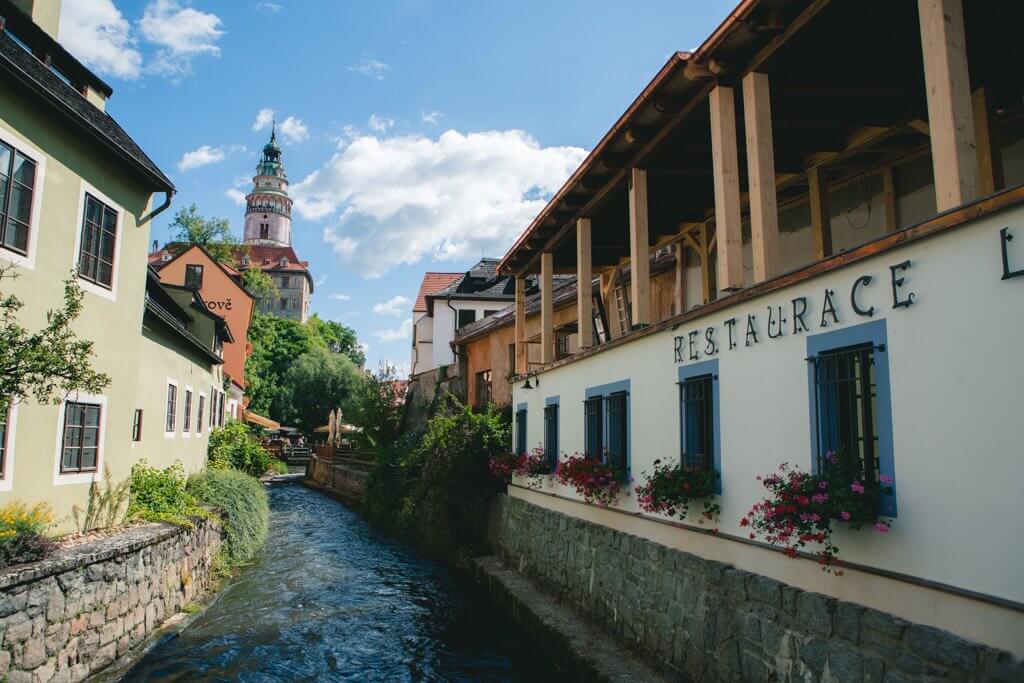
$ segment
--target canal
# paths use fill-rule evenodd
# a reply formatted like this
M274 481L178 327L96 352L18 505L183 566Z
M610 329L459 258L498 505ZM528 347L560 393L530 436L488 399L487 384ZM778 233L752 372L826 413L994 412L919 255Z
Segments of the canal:
M319 493L296 484L272 486L270 537L258 560L226 585L207 609L178 634L159 643L125 675L124 681L496 681L555 680L555 669L484 595L442 566L428 560L407 547L376 535L353 511Z

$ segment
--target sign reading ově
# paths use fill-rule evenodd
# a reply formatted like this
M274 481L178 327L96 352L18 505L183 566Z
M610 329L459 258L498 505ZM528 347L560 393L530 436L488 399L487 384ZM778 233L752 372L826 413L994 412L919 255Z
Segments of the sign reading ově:
M717 335L718 327L710 326L690 331L686 335L674 336L674 357L676 363L694 361L718 354L721 346L731 351L740 345L738 339L742 337L743 345L748 347L761 342L757 314L751 313L746 316L745 326L741 323L737 330L738 318L732 317L723 322L726 331L724 339ZM811 307L808 297L803 296L792 299L789 306L768 306L767 337L772 340L782 337L789 331L794 335L810 331L812 324L821 328L840 323L836 302L841 300L835 290L826 288L821 297L820 317L811 315ZM911 268L911 261L907 260L890 267L890 280L893 309L908 308L915 302L915 294L906 290L906 271ZM873 282L872 275L861 275L849 287L848 298L853 314L862 317L874 317L876 309L874 305L866 306L862 296L862 290Z
M228 311L232 310L232 301L230 297L224 300L214 300L205 302L208 310L213 311L223 310Z

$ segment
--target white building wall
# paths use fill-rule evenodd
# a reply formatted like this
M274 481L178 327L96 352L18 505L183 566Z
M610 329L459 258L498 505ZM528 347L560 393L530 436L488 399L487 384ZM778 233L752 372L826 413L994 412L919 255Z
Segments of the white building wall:
M432 355L434 367L438 367L455 363L455 358L450 345L455 336L456 314L452 309L459 310L476 310L476 320L480 320L484 315L484 311L497 311L506 307L510 302L493 300L485 301L459 300L451 300L451 309L447 301L442 298L434 299L433 334Z
M634 480L657 459L679 458L677 365L674 360L674 337L713 325L717 342L721 417L722 513L717 525L722 534L747 535L738 522L766 491L755 477L774 471L782 461L811 469L810 395L806 362L807 336L877 320L886 321L898 514L888 535L869 530L840 532L836 539L844 560L1024 603L1024 588L1019 569L1024 563L1024 540L1018 518L1020 482L1024 480L1024 344L1024 278L1003 280L999 230L1008 224L1024 237L1024 208L1016 207L963 227L815 277L791 287L745 301L709 315L543 373L535 390L514 386L513 406L528 405L528 445L542 443L544 399L560 396L559 441L563 454L584 450L583 403L585 388L630 379L630 461ZM894 310L890 266L911 260L901 293L914 292L914 305ZM792 298L808 297L810 332L792 334ZM861 274L874 277L859 293L860 306L875 306L874 318L856 316L850 304L851 287ZM787 322L782 338L767 338L768 307L782 306ZM832 289L840 324L820 327L824 289ZM747 314L756 314L760 342L747 347L742 343ZM735 316L738 347L726 350L724 321ZM1024 268L1024 239L1011 242L1011 267ZM626 511L639 511L632 489L617 505ZM548 490L575 499L573 490L550 484Z

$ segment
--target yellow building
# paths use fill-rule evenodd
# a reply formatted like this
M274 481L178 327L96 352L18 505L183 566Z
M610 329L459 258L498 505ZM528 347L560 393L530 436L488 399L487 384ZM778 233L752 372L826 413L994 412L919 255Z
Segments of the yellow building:
M55 42L59 2L1 0L4 30L0 35L0 173L5 229L0 234L0 264L16 264L18 278L2 282L3 295L13 294L25 303L18 321L30 330L45 326L47 312L62 305L63 283L74 270L85 295L83 312L73 326L78 337L94 342L93 368L111 377L101 395L73 394L57 405L41 405L27 399L12 407L4 425L0 505L12 499L51 502L64 530L73 528L72 509L87 505L90 484L109 477L122 481L141 457L163 467L180 458L190 470L200 466L204 456L212 387L221 388L217 346L229 333L201 315L193 304L194 294L147 288L147 247L152 216L168 207L174 185L103 108L112 90ZM175 423L164 435L170 382L177 382ZM155 312L159 298L171 312L165 321ZM143 419L140 441L132 441L140 413ZM153 193L164 193L163 203L153 210ZM201 403L205 412L201 434L197 412ZM185 402L189 408L189 430L185 430ZM206 328L206 342L195 332Z

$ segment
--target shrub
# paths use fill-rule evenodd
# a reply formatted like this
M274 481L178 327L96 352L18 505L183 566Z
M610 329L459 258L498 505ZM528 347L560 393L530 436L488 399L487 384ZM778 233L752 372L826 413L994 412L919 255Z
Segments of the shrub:
M279 459L271 458L268 468L268 471L278 474L289 474L289 469L288 464Z
M207 512L198 507L196 500L186 489L187 481L180 461L163 470L149 466L145 460L141 460L132 467L130 482L130 495L128 513L129 518L168 522L184 526L191 526L190 517L205 517Z
M270 466L272 458L262 447L244 423L240 422L232 422L222 427L216 428L211 432L208 449L209 466L218 469L233 468L257 476L262 475Z
M55 546L55 542L44 534L52 526L53 516L48 504L40 503L30 506L17 500L0 507L0 568L40 560L49 554Z
M715 498L715 484L719 475L714 469L692 466L685 466L678 462L664 463L660 460L654 460L654 471L649 476L644 472L646 483L635 488L639 506L646 512L662 513L682 519L688 515L690 501L699 499L703 500L703 511L697 523L703 523L704 519L712 520L720 513L720 506Z
M115 484L110 473L109 467L105 465L102 486L92 481L89 491L89 501L84 511L77 505L72 506L72 515L80 532L86 532L111 528L120 524L124 519L127 513L127 505L129 501L131 479L129 478Z
M890 521L878 519L879 495L892 481L884 475L874 482L863 482L857 468L829 452L818 473L807 473L785 463L779 466L777 473L758 478L769 492L768 496L754 504L746 517L741 519L740 526L751 528L750 538L763 537L767 542L783 546L787 555L796 559L799 549L810 543L820 544L816 554L824 572L843 573L833 567L838 558L839 550L832 537L838 523L848 523L851 529L859 529L869 523L880 533L889 532Z
M227 535L227 555L230 565L235 566L249 561L263 545L267 537L269 514L269 500L264 486L253 476L232 469L208 469L189 478L187 489L190 495L203 504L215 509L221 516Z
M600 507L608 507L614 505L618 498L622 484L626 482L626 473L599 459L585 456L577 453L558 463L554 476L561 485L572 485L588 504L596 501Z

